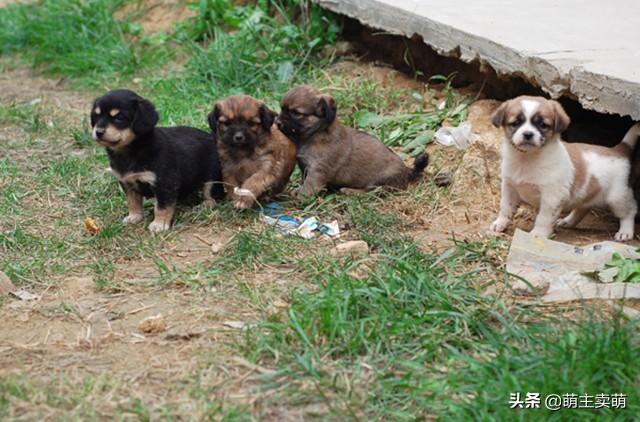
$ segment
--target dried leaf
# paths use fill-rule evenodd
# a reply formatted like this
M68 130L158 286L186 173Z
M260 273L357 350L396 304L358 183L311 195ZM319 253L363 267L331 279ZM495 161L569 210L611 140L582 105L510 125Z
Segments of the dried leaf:
M95 235L99 232L99 228L96 223L94 219L93 219L89 217L85 218L84 223L86 230L88 231L93 235Z

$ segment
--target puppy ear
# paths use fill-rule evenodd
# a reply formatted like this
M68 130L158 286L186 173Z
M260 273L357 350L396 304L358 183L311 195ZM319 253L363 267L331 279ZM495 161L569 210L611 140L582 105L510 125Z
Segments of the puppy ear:
M143 98L136 99L138 108L133 121L133 129L136 134L141 134L149 132L153 129L158 122L159 116L154 106L150 101Z
M568 127L571 121L569 117L562 106L558 101L552 100L553 107L555 112L554 132L561 133L565 131Z
M506 110L510 102L510 100L502 103L494 112L491 117L492 124L496 127L499 128L503 125L506 112Z
M316 114L320 117L324 117L327 123L330 124L335 120L337 112L337 107L334 98L328 95L320 95L317 107Z
M277 115L274 111L270 110L265 104L261 104L259 110L262 127L266 130L269 130L272 126Z
M219 103L215 103L214 106L213 110L208 114L208 121L210 129L214 132L217 130L217 125L221 112L221 107Z

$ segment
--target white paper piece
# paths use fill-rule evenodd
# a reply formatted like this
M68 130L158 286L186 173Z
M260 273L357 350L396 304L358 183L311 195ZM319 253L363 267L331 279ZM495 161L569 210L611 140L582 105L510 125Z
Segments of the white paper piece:
M240 196L250 197L254 197L253 192L248 189L235 187L234 190L234 194Z
M21 300L27 301L34 300L38 299L40 297L23 289L11 292L10 293L10 294Z
M472 126L469 121L465 121L456 127L442 127L438 129L434 135L435 140L440 144L444 146L452 146L452 145L461 150L467 149L469 146L477 140L477 136L472 133Z
M544 302L562 302L593 299L616 299L629 298L640 299L640 284L615 282L599 283L584 274L602 270L615 251L625 258L640 259L640 255L633 246L611 241L606 241L583 246L572 245L540 237L517 229L513 237L507 261L507 271L522 278L513 285L515 291L522 294L540 294Z

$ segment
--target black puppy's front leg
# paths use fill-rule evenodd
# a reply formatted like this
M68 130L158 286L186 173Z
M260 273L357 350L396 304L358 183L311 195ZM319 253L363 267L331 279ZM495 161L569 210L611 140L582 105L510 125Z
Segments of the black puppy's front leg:
M143 199L142 195L134 190L129 186L122 184L124 190L126 195L126 199L129 215L122 220L123 224L136 224L142 222L144 218L143 211Z
M173 218L178 197L178 191L177 187L163 187L154 189L154 194L156 201L154 209L154 219L150 224L148 228L151 232L161 232L169 229Z

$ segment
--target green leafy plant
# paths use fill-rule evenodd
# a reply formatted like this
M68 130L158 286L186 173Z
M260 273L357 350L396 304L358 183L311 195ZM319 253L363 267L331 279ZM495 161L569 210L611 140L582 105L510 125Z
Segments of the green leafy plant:
M191 3L190 7L197 10L198 14L182 27L191 38L200 40L214 38L219 29L252 29L259 30L261 22L269 21L269 26L276 27L293 41L304 40L307 47L312 48L318 45L336 41L339 28L336 20L331 18L328 12L309 0L265 0L257 1L247 5L236 5L230 0L200 0Z
M612 256L611 260L605 264L605 268L615 268L617 271L614 277L614 281L619 282L640 283L640 259L625 258L616 252Z
M466 110L469 104L469 99L458 97L451 88L450 84L451 78L446 78L445 89L446 96L434 110L426 112L400 113L385 115L378 114L365 109L357 111L354 116L355 124L360 128L372 131L377 136L388 146L402 146L404 152L410 155L415 156L422 152L427 144L433 141L434 132L446 120L455 126L465 120L467 115ZM423 97L418 95L420 103Z

